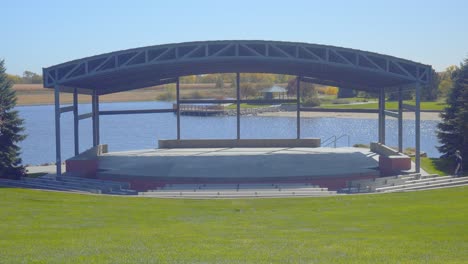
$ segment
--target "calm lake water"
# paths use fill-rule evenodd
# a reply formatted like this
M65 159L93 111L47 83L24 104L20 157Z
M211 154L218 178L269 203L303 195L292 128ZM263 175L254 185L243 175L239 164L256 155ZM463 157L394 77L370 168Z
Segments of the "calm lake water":
M101 130L101 143L108 144L110 151L116 151L155 148L159 139L176 139L176 116L172 113L158 114L101 116L100 120ZM23 164L39 164L55 162L55 150L54 105L44 105L42 106L28 106L16 107L24 121L28 138L21 143ZM358 143L368 144L372 141L377 141L377 119L302 118L301 123L301 137L319 137L323 141L332 136L349 135L351 145ZM187 116L181 116L181 137L186 139L207 138L236 138L236 116L197 117ZM241 116L241 138L296 138L296 119L288 117L273 117ZM435 132L438 121L421 121L421 149L431 157L438 157L440 154L434 146L438 144ZM73 112L62 114L61 122L62 144L62 160L73 156ZM172 108L172 103L156 102L127 102L125 103L101 103L100 110L148 109L161 108ZM92 144L92 138L91 119L80 120L80 151L90 148ZM386 131L387 145L397 146L397 121L388 117ZM414 120L404 120L404 147L414 147ZM79 104L79 114L91 112L91 104ZM337 142L337 146L348 146L348 139L345 137Z

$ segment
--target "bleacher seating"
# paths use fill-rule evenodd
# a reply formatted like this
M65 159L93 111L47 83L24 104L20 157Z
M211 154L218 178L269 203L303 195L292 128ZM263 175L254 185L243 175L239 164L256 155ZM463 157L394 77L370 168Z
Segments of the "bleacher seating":
M272 183L270 184L256 183L250 184L173 184L165 186L156 190L151 190L144 192L139 192L139 195L147 197L176 198L176 197L191 198L225 198L248 197L282 197L305 196L322 196L337 195L336 191L330 191L326 188L322 188L308 184L302 183L290 183L280 184Z
M458 178L451 176L428 175L422 176L419 174L411 174L409 175L402 175L385 177L370 179L353 181L349 183L349 187L341 191L344 192L351 193L374 192L391 192L406 191L428 189L455 186L468 185L468 177Z
M114 194L125 195L136 194L134 190L129 190L129 184L125 183L99 180L75 177L63 176L61 177L50 177L34 178L24 177L20 180L4 180L0 181L0 185L15 187L19 187L41 189L77 192L84 192L102 194Z

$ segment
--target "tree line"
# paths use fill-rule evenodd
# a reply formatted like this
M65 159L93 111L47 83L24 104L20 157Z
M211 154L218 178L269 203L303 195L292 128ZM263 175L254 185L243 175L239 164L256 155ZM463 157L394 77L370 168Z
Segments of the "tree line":
M440 98L446 98L453 86L452 76L460 68L453 64L441 72L437 72L433 71L432 83L422 89L421 101L436 101ZM257 90L263 88L270 87L275 84L290 84L291 80L295 79L295 76L283 74L244 73L240 74L240 80L243 85L244 94L253 94ZM186 76L180 78L180 83L215 83L216 88L236 87L236 73L223 73L221 74L209 74ZM335 95L339 98L362 97L373 98L379 95L370 93L348 89L345 87L340 87L336 90L329 88L326 92L322 86L318 92L324 94ZM6 78L14 84L43 84L43 76L27 70L20 76L18 75L6 74ZM410 100L414 98L414 91L405 91L403 95L405 100ZM387 100L398 100L397 93L389 93Z
M43 82L43 80L42 75L29 71L24 71L22 75L23 76L8 74L6 74L6 78L14 84L42 84Z

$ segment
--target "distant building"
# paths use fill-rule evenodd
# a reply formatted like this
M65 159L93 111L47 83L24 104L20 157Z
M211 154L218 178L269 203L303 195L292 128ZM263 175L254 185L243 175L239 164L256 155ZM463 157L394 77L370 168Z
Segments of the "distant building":
M269 88L266 88L261 91L263 94L264 99L268 100L271 99L283 99L286 97L287 91L285 88L275 85Z

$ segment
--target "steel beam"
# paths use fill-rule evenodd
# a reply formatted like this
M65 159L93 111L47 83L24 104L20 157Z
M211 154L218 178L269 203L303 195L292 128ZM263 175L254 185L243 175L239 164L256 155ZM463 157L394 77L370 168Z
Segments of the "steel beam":
M60 109L60 113L64 113L73 111L74 110L74 106L73 105L71 106L61 107Z
M177 107L176 111L177 117L177 140L179 140L181 139L180 128L180 79L178 78L176 78L176 103Z
M61 166L61 150L60 119L60 95L59 86L57 85L56 84L54 92L55 104L55 126L56 146L56 176L59 177L62 175Z
M401 86L398 90L398 150L401 154L403 151L403 89Z
M296 96L297 114L296 112L297 120L297 139L300 139L300 122L300 85L301 77L297 76L296 81Z
M385 110L384 113L385 115L391 117L396 118L400 117L399 116L398 112L391 111L387 110Z
M177 109L143 109L139 110L119 110L101 111L100 110L99 115L116 115L135 114L141 114L160 113L176 113L177 111Z
M89 113L78 115L78 119L81 120L89 118L92 118L93 117L93 113L91 113L93 112Z
M421 88L421 84L417 82L416 89L416 104L415 109L416 107L415 114L415 145L416 150L415 157L416 173L420 173L420 106Z
M78 106L78 97L77 88L75 88L73 95L73 117L74 123L74 153L76 157L79 153L79 125Z
M407 104L404 104L403 102L402 107L403 109L412 111L416 111L416 106L411 105Z
M236 97L237 111L236 116L237 114L237 138L239 141L240 137L240 74L238 71L236 74Z

